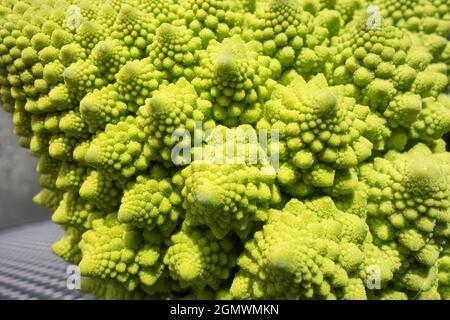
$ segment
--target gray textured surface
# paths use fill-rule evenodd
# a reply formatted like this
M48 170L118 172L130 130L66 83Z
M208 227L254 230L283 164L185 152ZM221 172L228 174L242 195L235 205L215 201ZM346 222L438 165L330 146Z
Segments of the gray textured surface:
M77 290L71 290L67 289L67 264L53 254L50 249L51 244L57 240L62 236L63 232L59 227L49 222L40 222L7 229L0 230L0 299L52 299L61 300L84 299L91 299L94 298Z
M17 137L13 135L12 115L5 112L0 105L0 228L18 224L47 219L51 216L50 211L40 207L33 203L32 199L34 195L38 193L40 189L37 183L38 179L38 175L35 171L36 159L32 157L28 150L23 148L19 147Z

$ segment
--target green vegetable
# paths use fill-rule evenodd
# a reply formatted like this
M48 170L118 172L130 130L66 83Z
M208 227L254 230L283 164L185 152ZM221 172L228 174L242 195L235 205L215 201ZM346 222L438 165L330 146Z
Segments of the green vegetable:
M55 254L80 268L83 290L108 299L450 299L450 156L441 137L450 131L450 99L447 94L450 76L450 6L445 0L377 0L369 4L364 0L0 0L0 100L5 111L12 113L18 142L39 159L37 169L42 190L33 200L53 210L52 220L67 232L51 247Z

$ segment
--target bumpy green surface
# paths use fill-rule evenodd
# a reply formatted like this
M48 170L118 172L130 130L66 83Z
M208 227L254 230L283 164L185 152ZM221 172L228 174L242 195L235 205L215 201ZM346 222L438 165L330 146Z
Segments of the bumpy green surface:
M363 0L24 0L0 0L0 97L3 108L13 114L14 133L20 137L20 144L38 158L41 191L33 200L54 210L52 220L63 227L67 234L51 247L63 259L80 267L84 290L108 299L450 299L450 157L441 136L450 131L450 99L447 95L450 71L450 5L444 0L378 0L380 24L374 24L374 10ZM203 130L239 138L254 130L279 133L265 141L221 141L214 134L192 149L192 154L209 154L222 159L227 150L243 150L244 159L236 154L223 161L189 160L173 152L178 136L199 134L199 122ZM265 149L267 159L279 159L278 167L267 161L249 161L247 156Z

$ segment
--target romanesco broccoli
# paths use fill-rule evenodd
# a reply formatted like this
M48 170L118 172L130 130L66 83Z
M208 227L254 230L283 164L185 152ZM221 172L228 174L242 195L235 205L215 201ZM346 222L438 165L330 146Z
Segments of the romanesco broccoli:
M65 235L52 246L53 253L79 267L83 278L82 289L107 299L450 299L450 158L442 138L450 129L450 99L447 94L450 77L450 6L445 0L229 0L0 0L0 103L11 115L20 144L38 159L41 191L33 201L54 211L51 219L65 230Z

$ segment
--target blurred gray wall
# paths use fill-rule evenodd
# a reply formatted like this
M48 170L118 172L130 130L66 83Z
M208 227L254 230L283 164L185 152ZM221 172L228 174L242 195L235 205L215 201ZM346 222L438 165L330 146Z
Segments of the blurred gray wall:
M37 160L30 154L28 150L18 146L18 138L12 134L13 127L11 114L5 112L0 105L0 228L31 222L49 219L52 213L47 209L42 208L33 203L32 199L34 195L38 193L40 189L37 182L38 178L35 168Z

